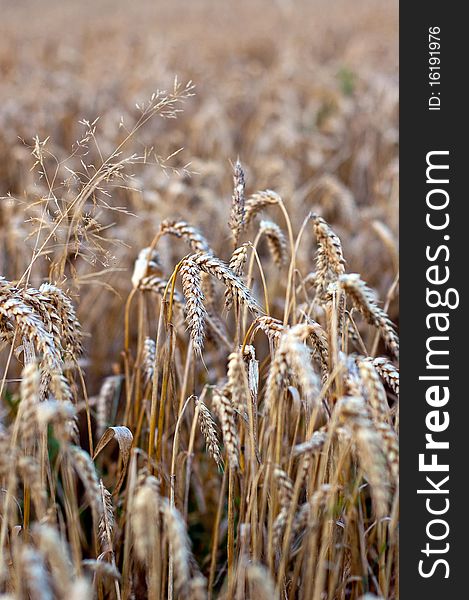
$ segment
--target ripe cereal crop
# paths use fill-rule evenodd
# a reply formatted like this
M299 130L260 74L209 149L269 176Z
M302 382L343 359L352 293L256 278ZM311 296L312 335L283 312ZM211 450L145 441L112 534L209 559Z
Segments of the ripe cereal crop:
M399 404L397 45L397 9L371 0L190 2L84 0L80 3L27 0L1 4L0 71L0 599L345 600L398 598Z

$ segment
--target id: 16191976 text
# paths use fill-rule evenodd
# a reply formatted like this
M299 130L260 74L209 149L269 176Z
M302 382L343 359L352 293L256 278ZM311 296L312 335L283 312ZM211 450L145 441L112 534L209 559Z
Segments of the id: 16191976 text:
M428 65L429 69L428 74L428 81L431 91L428 101L428 110L440 110L441 106L441 97L439 89L440 85L440 35L440 27L436 26L428 28Z

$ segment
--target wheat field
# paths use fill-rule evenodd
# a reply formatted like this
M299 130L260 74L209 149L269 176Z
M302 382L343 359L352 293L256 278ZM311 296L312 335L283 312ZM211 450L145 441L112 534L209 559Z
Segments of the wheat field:
M1 2L0 51L0 599L339 600L398 599L398 483L399 379L397 6L377 0L192 2L18 0Z

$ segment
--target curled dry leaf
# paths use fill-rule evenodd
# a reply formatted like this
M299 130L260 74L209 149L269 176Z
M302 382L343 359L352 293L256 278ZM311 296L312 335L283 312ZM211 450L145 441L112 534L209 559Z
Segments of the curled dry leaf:
M115 439L119 445L119 449L122 460L122 467L118 482L115 487L113 494L117 494L119 491L124 479L130 455L130 451L133 441L133 435L127 427L123 426L115 426L113 427L108 427L97 444L93 458L94 461L104 448L108 445L111 440Z

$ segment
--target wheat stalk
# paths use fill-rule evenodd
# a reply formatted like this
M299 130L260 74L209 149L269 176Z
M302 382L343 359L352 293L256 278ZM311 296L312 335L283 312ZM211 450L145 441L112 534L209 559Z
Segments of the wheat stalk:
M245 204L245 228L249 225L258 213L268 206L280 204L281 200L280 196L275 192L271 190L266 190L257 192L248 198Z
M316 290L319 298L323 298L327 291L329 284L336 281L345 271L345 262L343 254L341 241L325 220L321 217L313 213L311 218L317 243L317 250L316 261L317 265L316 276Z
M375 326L380 332L388 348L397 360L399 356L399 340L393 325L388 316L377 304L376 294L362 280L358 274L347 274L340 276L340 286L351 299L354 306L370 324Z
M229 399L225 396L221 390L215 389L212 396L213 404L221 424L223 439L229 462L231 468L236 469L239 464L239 440L234 417L234 412L233 407Z
M245 177L243 168L238 158L234 166L233 185L233 190L231 210L229 225L233 238L233 242L235 249L238 244L239 237L244 227L245 213Z
M369 417L363 398L351 397L340 399L339 412L353 432L353 440L356 446L361 466L369 481L375 512L379 518L383 517L388 514L389 498L389 490L387 478L387 463L382 444L382 438L378 433Z
M250 244L246 243L235 249L231 256L229 263L229 267L236 276L241 277L243 274L244 268L247 258L247 252ZM225 308L227 311L231 310L233 303L233 296L230 289L225 289Z
M99 482L96 470L89 454L82 449L76 446L70 446L69 451L71 460L74 467L84 485L86 496L96 515L101 516L104 510L102 502Z
M176 594L180 594L182 597L186 597L190 579L190 559L191 555L190 548L190 542L184 521L179 511L168 503L164 501L163 506L164 521L166 532L169 541L172 560L174 567L174 587Z
M207 316L207 312L204 303L204 295L201 286L201 272L199 266L192 260L186 259L183 264L180 270L184 295L186 303L186 321L189 328L194 350L197 354L201 354L205 335L205 323Z
M274 222L266 220L261 220L259 228L259 233L265 236L267 240L269 250L275 264L279 268L285 264L287 260L287 239L279 226Z
M171 235L184 240L188 243L193 252L199 252L210 253L211 251L210 247L206 239L199 230L184 221L179 221L167 219L162 222L160 226L160 233L163 235Z
M139 486L132 500L131 524L132 528L134 545L137 557L148 565L151 564L153 554L155 547L159 542L159 530L160 518L159 514L161 509L160 488L158 480L150 476Z
M399 396L399 371L396 366L383 357L378 357L374 359L371 359L375 368L381 377L394 392Z
M303 391L306 406L310 406L318 395L320 387L319 379L312 366L310 351L305 343L312 331L311 325L299 324L284 332L270 368L266 386L266 406L269 411L276 401L278 392L283 388L292 375L297 379Z
M131 281L134 288L138 288L142 285L142 281L153 276L154 271L160 269L160 263L158 254L154 248L146 247L140 251L134 265L134 268Z
M214 460L219 468L222 466L222 461L218 439L218 437L215 423L209 410L201 399L197 399L197 405L199 409L199 423L201 432L204 437L207 450Z
M198 253L185 260L192 261L204 272L213 276L217 279L223 282L226 288L240 304L245 304L253 313L257 313L261 310L257 302L253 297L250 291L238 276L230 269L228 265L218 258L210 254L204 253Z

